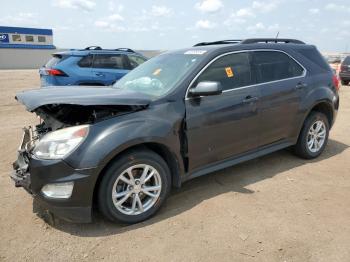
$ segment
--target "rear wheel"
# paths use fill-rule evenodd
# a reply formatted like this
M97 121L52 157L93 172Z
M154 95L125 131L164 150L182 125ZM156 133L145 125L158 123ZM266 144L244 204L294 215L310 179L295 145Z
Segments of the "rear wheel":
M326 145L328 140L329 130L329 125L327 117L323 113L317 112L312 112L305 121L304 125L302 129L297 143L294 148L295 153L299 156L306 159L310 159L318 157L323 151Z
M152 151L144 150L127 153L117 160L108 168L100 184L98 196L98 200L99 208L105 217L113 221L119 221L125 223L136 223L149 218L157 211L165 200L170 190L170 171L165 161L157 154Z

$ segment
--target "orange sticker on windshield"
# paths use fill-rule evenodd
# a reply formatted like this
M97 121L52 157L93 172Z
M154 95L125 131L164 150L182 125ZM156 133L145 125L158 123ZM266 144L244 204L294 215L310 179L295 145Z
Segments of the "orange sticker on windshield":
M228 78L229 77L230 78L234 76L233 72L231 68L232 67L226 67L225 70Z
M154 74L155 76L161 74L159 73L163 70L159 68L157 69L153 72L153 76Z

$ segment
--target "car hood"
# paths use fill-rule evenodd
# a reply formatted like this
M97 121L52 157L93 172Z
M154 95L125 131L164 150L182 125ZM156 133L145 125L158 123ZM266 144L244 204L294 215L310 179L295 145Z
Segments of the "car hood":
M15 98L26 107L27 111L33 111L42 106L56 104L65 104L87 106L97 106L101 105L108 106L122 105L131 106L147 106L151 101L151 97L141 93L108 87L100 87L94 86L90 87L72 86L68 86L62 87L54 86L51 87L26 91L17 94Z

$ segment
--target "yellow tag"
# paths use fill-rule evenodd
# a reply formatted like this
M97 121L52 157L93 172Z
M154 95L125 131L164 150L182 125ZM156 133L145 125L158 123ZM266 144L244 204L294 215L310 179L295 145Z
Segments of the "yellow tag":
M226 67L225 70L228 78L229 77L230 78L234 76L233 72L231 68L232 67Z
M159 68L157 69L153 72L153 75L159 75L159 73L163 70Z

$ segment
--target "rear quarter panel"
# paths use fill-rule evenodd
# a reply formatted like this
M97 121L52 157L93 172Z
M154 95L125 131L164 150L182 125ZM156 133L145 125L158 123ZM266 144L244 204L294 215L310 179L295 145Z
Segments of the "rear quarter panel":
M337 109L336 106L336 101L338 100L338 96L332 89L332 73L321 73L321 74L309 76L306 81L308 85L305 89L301 91L301 97L302 97L300 105L298 117L299 119L299 124L294 131L295 143L305 120L311 111L317 104L325 102L332 108L333 114L335 119Z
M78 66L78 62L82 59L82 56L71 56L55 66L54 68L57 69L61 70L66 73L69 77L55 77L58 86L59 85L79 85L85 82L91 82L93 78L92 77L92 72L91 68L87 68L81 67Z

